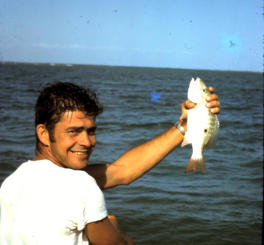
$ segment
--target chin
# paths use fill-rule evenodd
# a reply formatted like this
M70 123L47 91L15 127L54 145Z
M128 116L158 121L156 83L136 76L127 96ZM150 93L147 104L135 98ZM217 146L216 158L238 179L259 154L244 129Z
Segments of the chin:
M71 166L69 166L73 169L77 170L81 170L87 167L88 163L88 158L87 160L79 162Z

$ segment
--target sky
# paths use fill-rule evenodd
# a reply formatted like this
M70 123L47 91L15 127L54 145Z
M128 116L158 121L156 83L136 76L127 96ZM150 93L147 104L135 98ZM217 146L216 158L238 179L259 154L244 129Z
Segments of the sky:
M161 67L195 69L255 71L263 72L263 0L257 0L120 0L0 0L0 61L48 63L86 64L120 66Z

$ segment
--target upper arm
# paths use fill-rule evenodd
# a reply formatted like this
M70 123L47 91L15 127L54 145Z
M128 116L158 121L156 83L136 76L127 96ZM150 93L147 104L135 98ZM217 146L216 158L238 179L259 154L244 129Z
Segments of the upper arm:
M123 176L125 176L121 173L124 172L124 168L123 168L112 163L110 164L102 164L88 165L85 170L90 175L95 179L98 185L101 189L105 189L113 187L117 185L125 184L124 183Z
M125 240L122 235L110 221L107 217L105 219L96 222L88 223L85 228L85 233L88 238L89 241L94 245L123 245L127 244Z

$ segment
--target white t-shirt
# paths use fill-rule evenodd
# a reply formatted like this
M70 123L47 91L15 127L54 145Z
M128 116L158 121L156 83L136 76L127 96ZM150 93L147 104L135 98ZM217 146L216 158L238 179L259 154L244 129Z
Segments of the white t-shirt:
M47 160L42 160L38 161L29 161L24 163L12 174L3 182L0 191L0 245L85 245L89 244L84 232L86 224L104 219L107 215L103 193L99 188L94 179L84 171L68 169L60 167Z

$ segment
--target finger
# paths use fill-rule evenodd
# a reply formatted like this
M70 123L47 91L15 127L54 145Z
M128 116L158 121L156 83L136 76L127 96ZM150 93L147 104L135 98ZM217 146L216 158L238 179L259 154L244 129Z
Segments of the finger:
M187 113L187 110L185 104L185 103L184 101L181 105L181 115L179 121L179 122L187 118L187 115L186 117Z
M214 114L219 114L220 112L220 108L218 107L214 107L216 108L212 108L210 111Z
M206 99L208 102L216 100L218 100L218 95L216 94L211 94L207 96Z
M207 102L207 107L210 108L220 107L220 101L216 100L214 100L212 101L208 103Z
M181 104L181 112L182 114L187 110L185 104L185 102Z
M212 86L208 87L208 89L210 93L214 93L215 90L214 87L210 87Z
M189 100L186 100L184 103L185 109L191 109L195 107L197 105Z
M187 119L188 113L186 109L181 115L181 116L179 120L180 125L181 124Z

